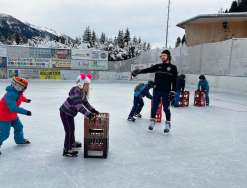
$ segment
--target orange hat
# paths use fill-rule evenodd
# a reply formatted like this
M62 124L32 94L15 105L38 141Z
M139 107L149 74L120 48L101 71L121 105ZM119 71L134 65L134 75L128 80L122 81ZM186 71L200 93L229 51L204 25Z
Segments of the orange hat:
M11 84L17 91L23 92L25 89L26 91L26 89L28 85L28 81L23 78L19 77L15 76L17 77L13 77Z

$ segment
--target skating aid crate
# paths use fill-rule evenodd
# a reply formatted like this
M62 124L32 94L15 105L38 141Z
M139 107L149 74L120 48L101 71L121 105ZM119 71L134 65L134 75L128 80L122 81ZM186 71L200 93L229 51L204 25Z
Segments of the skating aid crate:
M87 118L85 116L84 123L84 157L87 158L107 158L109 145L109 113L100 113L95 119L91 121Z
M163 107L162 102L161 102L156 113L156 121L157 123L161 123L162 121L162 111Z
M194 106L203 107L207 106L206 105L205 97L205 93L202 91L195 91L194 104Z
M181 93L180 98L179 106L184 107L188 107L189 106L189 102L190 92L189 91L185 91Z

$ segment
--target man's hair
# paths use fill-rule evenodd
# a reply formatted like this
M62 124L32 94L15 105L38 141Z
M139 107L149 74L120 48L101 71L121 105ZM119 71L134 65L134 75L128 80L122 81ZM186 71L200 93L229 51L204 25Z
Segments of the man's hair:
M171 52L170 51L166 49L167 50L163 50L161 54L167 54L168 56L169 61L171 61L172 57L171 56Z

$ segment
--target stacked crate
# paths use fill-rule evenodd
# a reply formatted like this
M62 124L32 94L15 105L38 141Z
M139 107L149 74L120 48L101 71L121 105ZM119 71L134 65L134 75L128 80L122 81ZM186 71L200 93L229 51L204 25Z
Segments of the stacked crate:
M94 120L90 120L87 118L84 119L84 157L87 158L107 158L109 145L109 114L107 113L100 113Z
M189 102L190 92L189 91L185 91L181 93L180 98L180 104L178 104L182 107L188 107L189 106Z

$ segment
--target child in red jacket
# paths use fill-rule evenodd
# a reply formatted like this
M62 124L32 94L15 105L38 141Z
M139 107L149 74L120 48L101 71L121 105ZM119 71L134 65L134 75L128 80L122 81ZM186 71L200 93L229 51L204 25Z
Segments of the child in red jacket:
M11 83L11 85L6 88L6 93L2 98L0 101L0 148L2 144L9 136L10 134L10 128L13 127L14 129L14 137L16 144L31 144L29 143L31 142L24 138L23 130L23 126L17 115L19 112L19 114L23 114L29 116L31 116L31 112L23 108L19 107L23 101L30 104L31 100L26 98L23 94L23 93L26 89L28 85L28 81L22 78L18 77L14 77Z

